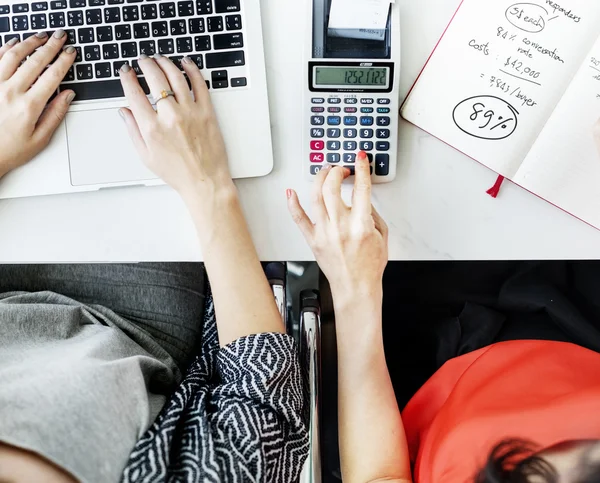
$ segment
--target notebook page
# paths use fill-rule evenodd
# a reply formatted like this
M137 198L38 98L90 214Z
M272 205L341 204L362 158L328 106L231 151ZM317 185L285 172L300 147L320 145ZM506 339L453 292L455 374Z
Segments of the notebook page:
M600 229L600 138L598 129L600 117L600 38L599 38L532 148L515 178L515 182L570 213Z
M521 3L510 0L464 0L455 17L414 87L402 110L403 117L471 157L509 178L513 177L597 36L600 23L600 0L562 0L560 4L547 0L531 0Z

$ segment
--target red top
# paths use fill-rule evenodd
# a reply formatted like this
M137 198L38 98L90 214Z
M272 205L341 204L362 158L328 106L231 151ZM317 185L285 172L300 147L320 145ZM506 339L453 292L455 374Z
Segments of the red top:
M403 413L415 483L463 483L471 480L480 468L484 466L493 447L504 439L515 438L527 439L545 448L568 440L589 439L600 439L600 354L569 343L541 341L512 341L493 345L451 360L438 370L410 401Z

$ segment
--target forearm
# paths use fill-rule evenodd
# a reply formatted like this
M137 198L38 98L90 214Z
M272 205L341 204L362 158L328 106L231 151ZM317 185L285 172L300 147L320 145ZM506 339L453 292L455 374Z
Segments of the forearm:
M194 220L197 229L206 269L211 285L215 307L220 344L224 346L241 337L266 332L285 332L272 292L265 276L253 243L241 208L236 190L232 183L227 183L225 188L221 188L205 190L202 197L188 196L186 202Z
M339 441L343 481L363 483L383 479L387 481L411 481L410 464L403 425L385 359L381 325L382 297L378 290L369 296L359 295L342 299L334 297L338 347Z

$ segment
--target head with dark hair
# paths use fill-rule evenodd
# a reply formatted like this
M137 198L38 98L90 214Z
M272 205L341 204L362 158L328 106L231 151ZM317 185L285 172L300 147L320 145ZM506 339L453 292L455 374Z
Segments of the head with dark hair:
M565 443L558 446L541 451L539 447L528 441L517 439L501 441L492 451L485 466L474 479L474 483L600 483L600 455L598 450L600 443L588 441Z

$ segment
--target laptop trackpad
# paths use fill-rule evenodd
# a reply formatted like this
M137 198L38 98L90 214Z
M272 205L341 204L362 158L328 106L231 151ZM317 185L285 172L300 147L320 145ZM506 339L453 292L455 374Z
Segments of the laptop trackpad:
M75 186L118 183L156 179L155 175L142 163L128 135L126 127L119 115L117 109L99 110L67 113L66 124L71 178L71 182Z

